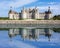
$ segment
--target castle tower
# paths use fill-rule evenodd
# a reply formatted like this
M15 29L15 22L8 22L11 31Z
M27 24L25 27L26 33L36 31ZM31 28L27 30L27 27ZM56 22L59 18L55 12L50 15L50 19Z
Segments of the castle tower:
M13 19L12 14L13 16L12 11L12 6L11 6L9 11L8 14L9 19Z
M52 18L52 14L50 10L50 7L48 7L48 11L45 12L45 18L46 20Z
M27 14L25 9L24 6L21 13L22 19L26 19L27 18Z
M19 19L19 14L17 12L13 11L12 12L12 8L11 6L8 14L10 20L11 19Z
M48 11L50 12L50 7L48 7Z
M10 7L10 9L8 13L8 14L11 13L12 13L12 7Z
M32 19L32 8L29 8L29 14L28 19Z
M35 7L35 15L34 13L35 19L38 19L39 15L39 12L37 7Z
M49 19L53 18L52 17L52 13L50 7L48 9Z

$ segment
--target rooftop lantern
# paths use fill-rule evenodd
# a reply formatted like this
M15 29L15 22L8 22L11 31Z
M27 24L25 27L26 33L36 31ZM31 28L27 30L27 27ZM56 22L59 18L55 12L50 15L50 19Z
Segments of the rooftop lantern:
M48 7L48 13L51 13L50 7Z

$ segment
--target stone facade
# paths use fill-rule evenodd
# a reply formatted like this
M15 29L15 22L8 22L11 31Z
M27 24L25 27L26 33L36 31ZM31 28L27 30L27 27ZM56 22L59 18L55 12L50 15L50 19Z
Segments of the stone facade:
M36 7L32 9L31 8L27 9L23 8L20 13L18 13L14 11L10 10L8 14L10 20L11 19L50 19L52 16L52 14L50 10L50 6L47 12L46 10L44 13L40 13L38 8Z
M19 19L19 13L18 13L14 11L10 10L8 14L9 19Z

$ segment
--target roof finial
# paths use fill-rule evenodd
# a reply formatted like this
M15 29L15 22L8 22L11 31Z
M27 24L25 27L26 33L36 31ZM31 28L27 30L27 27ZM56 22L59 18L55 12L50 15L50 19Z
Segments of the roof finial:
M50 5L48 8L48 11L50 11Z
M10 9L12 9L12 6L10 6Z
M25 10L25 7L23 7L23 10Z
M37 9L37 6L35 6L35 9Z

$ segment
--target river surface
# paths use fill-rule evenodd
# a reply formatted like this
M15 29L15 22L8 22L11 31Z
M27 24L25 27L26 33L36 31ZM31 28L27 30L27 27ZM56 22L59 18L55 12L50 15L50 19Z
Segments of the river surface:
M7 27L6 28L4 27L4 28L2 28L0 27L0 48L60 48L60 28L48 28L47 26L46 28L42 28L41 27L39 28L37 27L36 29L35 27L25 27L25 28L19 27L19 28L11 28L11 27L10 28L7 28ZM0 25L1 26L1 25Z

